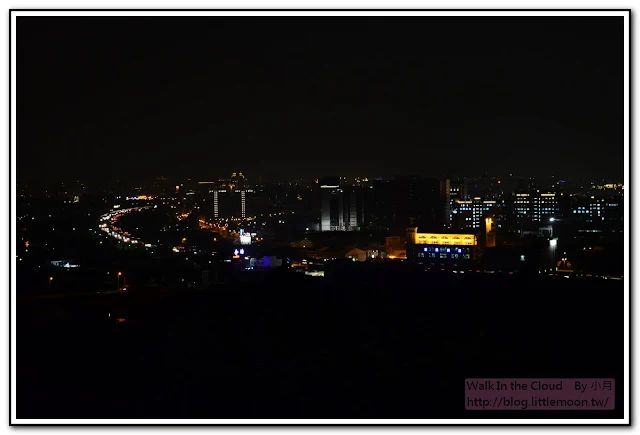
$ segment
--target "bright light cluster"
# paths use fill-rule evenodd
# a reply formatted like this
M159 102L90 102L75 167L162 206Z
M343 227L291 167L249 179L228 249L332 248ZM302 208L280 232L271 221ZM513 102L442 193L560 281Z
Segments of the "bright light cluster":
M113 210L101 216L99 220L99 228L112 237L123 242L133 244L142 244L147 248L152 248L157 246L150 243L146 243L117 226L117 222L120 217L129 213L157 207L158 206L145 206L143 207L139 207Z
M154 196L140 195L141 196L130 197L126 197L126 200L151 200L155 198Z

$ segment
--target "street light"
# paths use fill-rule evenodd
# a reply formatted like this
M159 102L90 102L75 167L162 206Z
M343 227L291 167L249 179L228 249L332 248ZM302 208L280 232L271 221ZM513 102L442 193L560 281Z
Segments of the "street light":
M120 276L122 276L122 272L118 272L117 275L117 287L116 291L119 291L120 286L119 285L120 280Z
M51 292L51 287L53 279L53 277L49 277L49 281L48 279L49 285L49 292Z

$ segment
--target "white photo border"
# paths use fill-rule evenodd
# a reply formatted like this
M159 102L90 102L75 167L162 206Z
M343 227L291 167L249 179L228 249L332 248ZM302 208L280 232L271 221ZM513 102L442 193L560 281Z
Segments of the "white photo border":
M408 9L404 10L386 9L236 9L194 9L190 10L172 9L119 9L60 9L54 10L40 9L12 9L10 13L10 165L11 172L10 183L11 238L10 243L10 414L10 425L332 425L601 425L630 425L630 242L630 84L630 27L631 11L627 9L561 9L557 10L531 9L468 9L448 10ZM624 196L624 233L628 238L624 247L624 419L386 419L147 419L16 419L16 251L17 247L16 218L16 188L17 183L16 160L16 22L17 16L221 16L455 16L624 16L624 183L626 192Z

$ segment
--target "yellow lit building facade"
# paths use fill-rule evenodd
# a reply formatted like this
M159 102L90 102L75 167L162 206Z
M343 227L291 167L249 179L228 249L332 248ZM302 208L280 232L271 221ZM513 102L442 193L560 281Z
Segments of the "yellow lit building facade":
M408 229L407 257L410 261L428 266L437 267L443 267L457 269L464 269L472 267L476 260L478 241L478 237L477 233L419 233L416 227Z

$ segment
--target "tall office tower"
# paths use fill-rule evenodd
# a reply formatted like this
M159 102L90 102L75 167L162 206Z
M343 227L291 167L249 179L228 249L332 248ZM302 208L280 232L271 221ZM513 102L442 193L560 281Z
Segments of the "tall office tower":
M326 177L319 181L318 185L319 191L318 191L320 203L320 231L338 231L342 224L341 215L342 217L342 193L340 187L340 183L338 177Z
M397 194L393 200L397 205L397 213L404 222L404 226L419 226L427 231L439 231L447 227L449 218L447 212L449 193L447 180L442 180L435 178L425 178L412 176L396 177L396 188Z
M549 218L557 215L559 211L557 197L556 193L550 192L540 192L536 190L531 193L517 193L512 198L513 206L516 218L520 221L546 222Z
M456 198L463 200L467 199L467 190L466 179L462 178L463 179L456 179L450 180L450 188L449 190L450 194L450 198L452 201Z
M320 231L354 231L359 229L363 225L364 219L364 211L363 190L362 186L351 186L341 185L339 177L325 177L317 182L317 189L316 193L318 196L320 215Z
M559 210L556 193L550 192L543 193L537 192L533 196L533 221L539 221L546 222L549 218L554 217L558 214Z
M349 196L345 195L345 199L349 198L348 199L349 205L348 222L349 228L356 228L358 220L357 211L357 195L355 189L349 189L348 194Z
M365 211L364 188L363 186L349 186L344 188L345 195L344 197L345 207L344 205L346 226L345 230L350 231L358 230L365 224Z
M366 213L362 213L367 221L376 228L396 233L404 233L407 226L415 226L419 225L429 231L439 231L447 228L450 222L449 211L450 183L448 179L426 178L418 176L399 176L392 180L375 180L367 186L363 186L367 205Z
M243 174L242 172L233 172L231 177L229 181L230 181L230 185L231 189L237 191L241 191L247 189L248 182L246 178Z
M473 199L467 200L456 200L452 213L453 217L453 228L461 230L469 230L481 228L482 222L483 219L490 215L494 215L497 211L497 202L493 200L484 200L480 197L474 197Z
M219 204L219 192L215 187L212 191L213 199L213 213L214 219L218 219L220 217Z
M451 206L450 202L451 184L451 179L441 179L440 182L440 202L444 205L444 210L442 211L443 223L446 228L451 228Z
M532 220L533 216L533 204L531 196L529 193L516 193L512 198L512 200L515 218L519 221L525 221Z
M247 191L244 190L240 191L241 203L241 218L245 218L246 216L246 192Z
M213 213L214 219L239 218L242 214L240 198L240 193L231 191L227 189L217 188L212 191L213 199Z
M467 199L467 192L466 179L462 178L463 179L454 179L450 181L449 196L449 223L451 228L456 226L455 220L459 220L460 216L454 216L454 212L458 213L459 209L457 201L463 201Z
M397 182L390 180L374 180L371 184L367 193L367 218L373 227L383 231L393 228L403 229L406 225L404 225L404 221L399 225L395 224L398 218L398 203L393 199L397 197Z
M214 219L225 218L244 218L250 215L248 211L248 199L253 190L248 188L248 184L246 179L241 172L234 172L230 179L221 179L212 186L214 186L210 191L213 197L213 213Z

